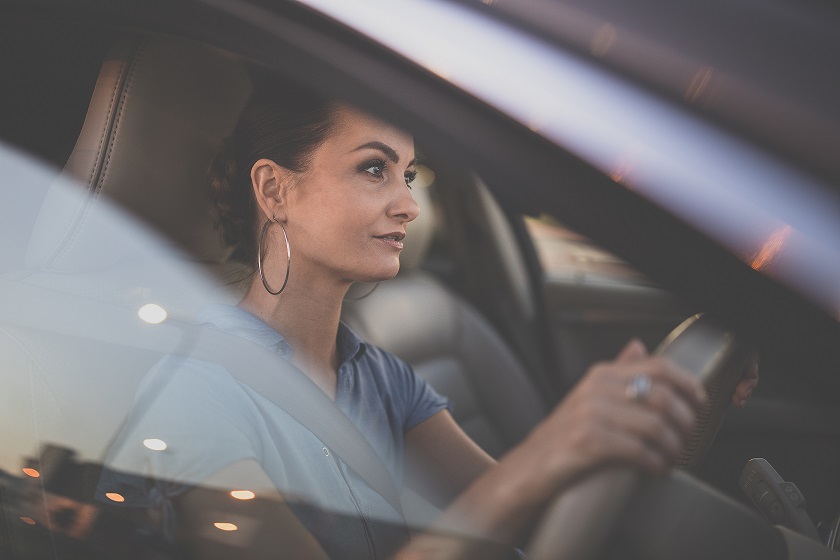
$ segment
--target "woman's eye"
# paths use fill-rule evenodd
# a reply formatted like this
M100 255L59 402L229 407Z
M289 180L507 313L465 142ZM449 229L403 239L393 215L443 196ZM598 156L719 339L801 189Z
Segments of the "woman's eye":
M378 178L382 178L385 170L385 163L382 161L376 161L374 162L368 162L362 166L362 170Z
M405 178L405 182L408 187L411 188L411 184L415 179L417 175L417 171L407 171L404 176Z

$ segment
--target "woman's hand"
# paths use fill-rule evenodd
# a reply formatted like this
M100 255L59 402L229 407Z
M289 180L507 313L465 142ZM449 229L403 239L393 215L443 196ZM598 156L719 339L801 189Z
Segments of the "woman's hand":
M606 464L624 463L654 475L664 474L674 464L693 425L695 414L707 397L701 384L690 374L671 361L658 357L649 356L641 342L634 340L625 347L615 361L594 365L563 401L514 453L523 453L529 457L534 481L542 480L540 491L549 496L576 478Z

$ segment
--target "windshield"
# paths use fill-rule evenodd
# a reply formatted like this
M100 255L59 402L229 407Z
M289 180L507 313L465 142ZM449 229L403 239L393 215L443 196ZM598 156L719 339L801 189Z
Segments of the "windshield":
M437 0L416 8L415 24L430 32L420 45L400 32L392 11L377 10L374 17L346 2L338 5L320 0L306 0L306 3L360 31L484 101L610 176L616 183L643 196L677 216L723 246L752 268L786 283L836 316L840 306L840 218L840 195L828 184L781 158L670 102L633 82L588 63L577 54L541 37L524 33L462 5ZM822 143L819 131L808 129L808 139ZM476 47L468 51L453 48L462 40ZM563 3L552 7L535 2L545 10L563 10ZM507 76L501 84L498 75Z

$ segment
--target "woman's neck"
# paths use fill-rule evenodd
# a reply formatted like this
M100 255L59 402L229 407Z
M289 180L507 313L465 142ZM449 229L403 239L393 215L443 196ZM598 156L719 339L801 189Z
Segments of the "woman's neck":
M336 338L340 319L342 301L347 288L337 287L326 289L311 285L300 288L303 283L290 283L279 296L268 294L257 276L239 305L262 320L283 336L293 351L292 362L303 371L326 393L334 400L337 375L338 361Z

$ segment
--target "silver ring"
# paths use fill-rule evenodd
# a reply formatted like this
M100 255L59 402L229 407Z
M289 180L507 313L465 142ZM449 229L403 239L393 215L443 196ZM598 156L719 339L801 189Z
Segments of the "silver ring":
M630 379L625 390L625 394L628 399L640 403L646 403L651 393L652 386L652 382L649 376L644 374L639 374Z

